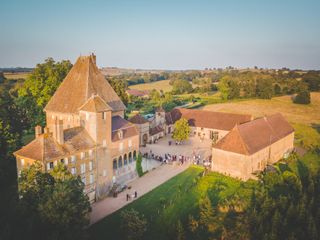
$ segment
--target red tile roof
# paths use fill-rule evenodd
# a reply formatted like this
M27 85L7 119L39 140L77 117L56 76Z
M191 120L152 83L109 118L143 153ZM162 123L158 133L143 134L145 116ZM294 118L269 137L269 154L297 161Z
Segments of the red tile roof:
M137 130L135 125L119 116L113 116L112 119L112 141L118 141L120 140L119 136L118 131L121 130L123 134L123 139L135 136L139 134Z
M251 155L294 132L293 128L285 119L280 113L262 118L256 119L250 122L235 126L226 136L212 147L215 148L246 155Z
M151 136L152 136L159 133L164 131L164 129L162 127L158 126L152 128L150 128L149 133Z
M166 118L167 124L174 124L178 120L183 117L183 118L187 119L190 126L208 128L222 130L230 131L235 125L247 122L251 120L251 115L216 112L201 110L196 110L180 108L176 108L171 111L170 114L166 114Z
M79 108L79 110L91 112L100 112L109 111L113 109L100 97L101 96L95 95L91 97L90 97L84 105Z
M129 121L135 124L143 124L148 122L144 117L139 114L134 115L133 117L129 118Z
M39 161L47 161L52 159L61 158L78 151L85 150L95 147L95 143L84 128L80 127L77 127L64 130L64 143L60 144L53 138L52 133L46 133L41 135L25 146L13 154L32 159Z
M129 89L128 89L126 92L130 95L136 96L139 97L146 96L150 94L150 91L146 90Z

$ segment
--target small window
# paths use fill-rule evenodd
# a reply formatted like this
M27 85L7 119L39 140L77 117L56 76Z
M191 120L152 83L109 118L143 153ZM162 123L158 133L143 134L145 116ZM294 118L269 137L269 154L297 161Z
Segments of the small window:
M90 184L93 184L94 182L94 174L92 172L90 175Z
M49 164L49 169L53 169L54 168L54 164L55 163L51 162Z
M64 159L60 159L60 163L64 164L65 160L64 162Z
M89 163L89 171L92 171L93 167L93 162L91 160Z
M86 164L84 163L82 164L81 165L81 174L85 173L86 169Z

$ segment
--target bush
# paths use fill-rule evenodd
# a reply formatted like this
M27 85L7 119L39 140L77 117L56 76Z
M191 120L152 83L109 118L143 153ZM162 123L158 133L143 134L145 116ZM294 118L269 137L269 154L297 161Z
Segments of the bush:
M140 153L139 153L137 158L136 165L136 169L139 176L140 177L144 175L144 173L142 167L142 157Z
M299 104L310 104L311 100L310 102L310 92L306 90L304 91L302 91L297 94L293 101L294 103Z

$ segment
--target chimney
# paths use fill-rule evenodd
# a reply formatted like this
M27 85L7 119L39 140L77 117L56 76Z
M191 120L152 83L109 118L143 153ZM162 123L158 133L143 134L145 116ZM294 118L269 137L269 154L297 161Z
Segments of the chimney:
M57 141L59 144L63 144L64 143L64 139L63 124L63 120L58 120L56 123L56 136L55 136Z
M96 54L95 56L93 52L91 55L92 62L96 65Z
M47 127L44 128L44 133L47 134L49 134L49 128Z
M38 125L35 127L35 137L38 138L42 133L42 127Z

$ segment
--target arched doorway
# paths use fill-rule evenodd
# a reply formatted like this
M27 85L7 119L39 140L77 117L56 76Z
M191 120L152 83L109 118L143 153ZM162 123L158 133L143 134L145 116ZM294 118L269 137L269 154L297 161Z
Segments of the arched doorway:
M133 155L133 159L135 162L136 158L136 150L134 150Z
M145 133L143 136L143 145L145 146L147 144L148 140L148 135Z
M130 151L129 156L129 163L132 163L132 153Z

